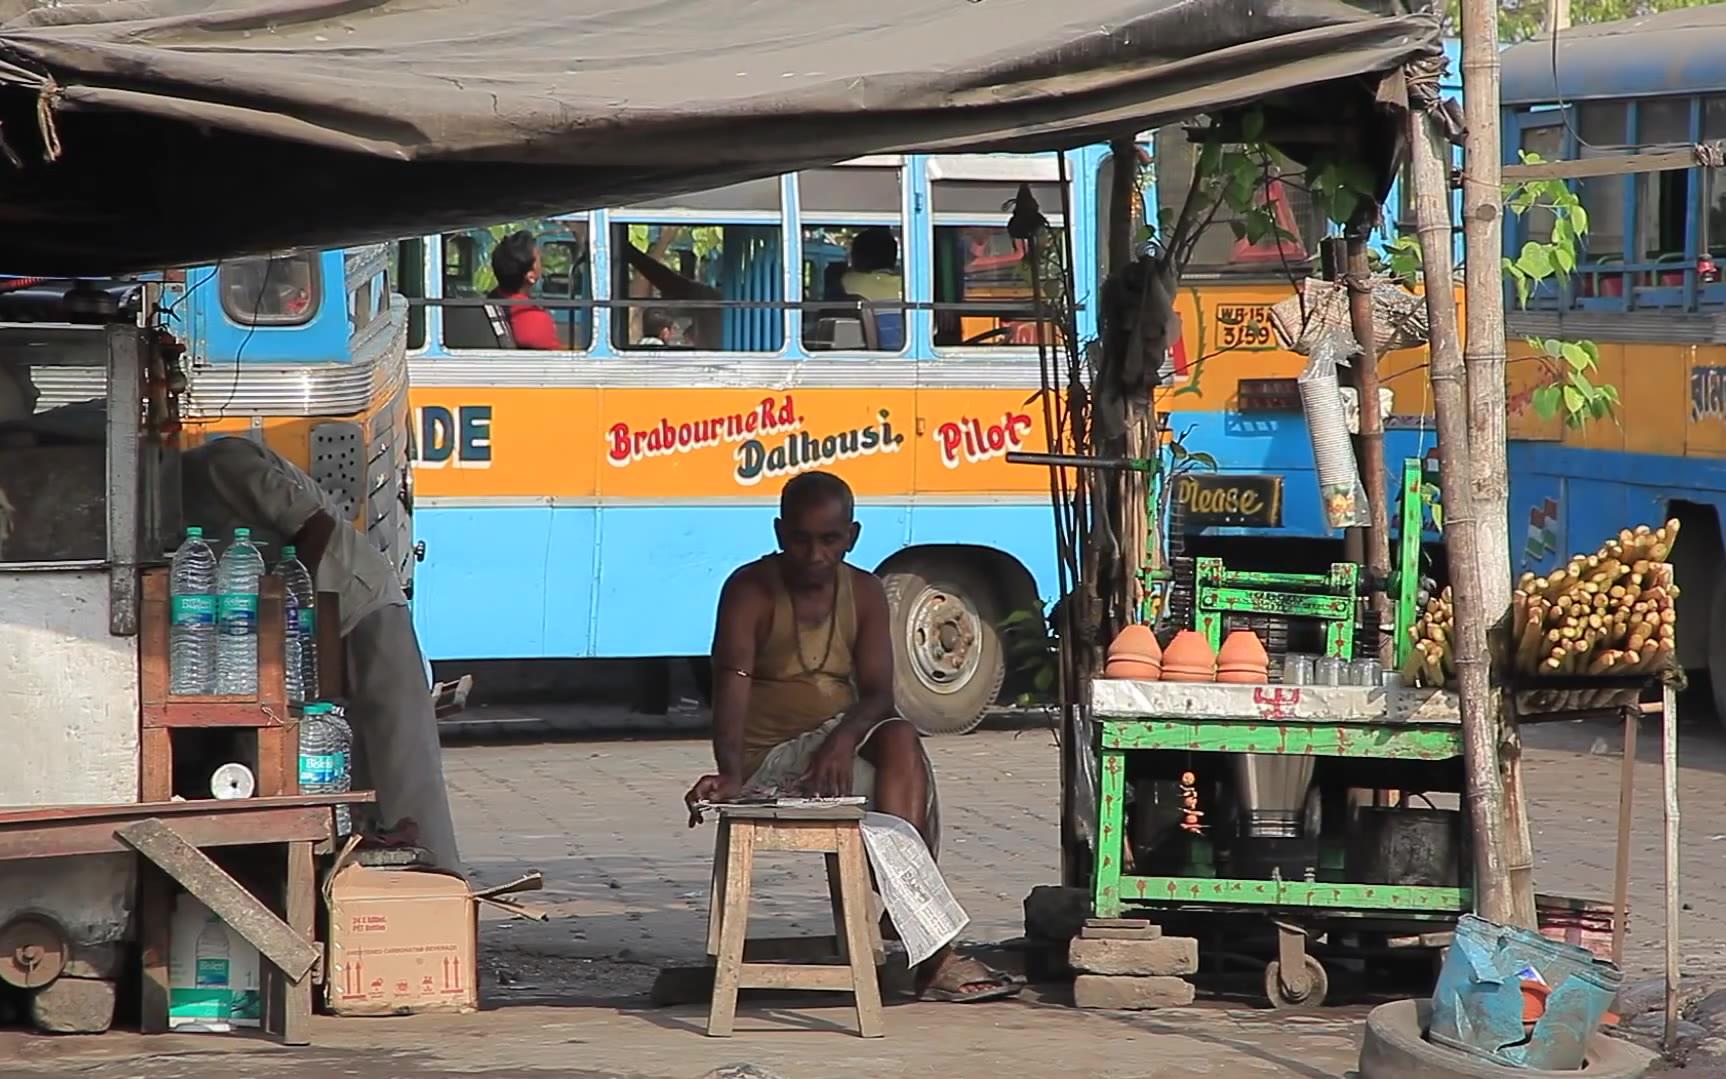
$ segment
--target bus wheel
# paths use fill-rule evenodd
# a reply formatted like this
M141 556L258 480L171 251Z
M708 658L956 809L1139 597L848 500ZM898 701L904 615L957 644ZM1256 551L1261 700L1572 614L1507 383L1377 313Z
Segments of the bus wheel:
M893 632L895 698L900 714L926 735L964 734L975 728L1000 691L1006 671L998 599L989 579L975 566L950 557L911 555L888 567L883 573Z

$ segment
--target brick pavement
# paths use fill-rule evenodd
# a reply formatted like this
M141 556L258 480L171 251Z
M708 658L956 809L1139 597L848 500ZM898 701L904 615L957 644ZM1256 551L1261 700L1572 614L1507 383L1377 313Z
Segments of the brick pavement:
M685 828L681 793L710 760L699 740L653 740L451 747L446 767L466 859L481 880L498 882L531 865L545 870L548 901L577 921L494 929L498 943L516 955L544 945L575 958L619 957L655 962L701 956L712 832ZM1001 940L1022 932L1022 899L1032 886L1058 881L1056 750L1046 730L985 730L971 736L927 742L940 777L944 822L943 869L972 919L967 938ZM1602 724L1530 728L1526 771L1540 891L1610 900L1620 762L1617 731ZM1691 971L1726 971L1726 814L1726 742L1710 722L1691 722L1681 740L1682 952ZM1644 721L1636 769L1628 974L1652 973L1660 966L1663 944L1658 726ZM825 894L814 859L785 858L760 870L759 908L790 931L813 930L825 920ZM1608 753L1590 752L1603 737Z

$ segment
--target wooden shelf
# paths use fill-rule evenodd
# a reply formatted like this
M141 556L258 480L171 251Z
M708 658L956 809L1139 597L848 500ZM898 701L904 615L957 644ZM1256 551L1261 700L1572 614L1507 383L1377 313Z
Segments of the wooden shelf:
M284 620L282 579L266 574L260 580L258 619L258 691L255 695L185 696L170 694L169 634L171 625L168 569L158 568L144 572L140 625L140 744L140 800L148 802L168 801L173 795L173 732L194 729L238 729L256 732L256 795L264 797L298 795L298 721L288 707L284 667Z

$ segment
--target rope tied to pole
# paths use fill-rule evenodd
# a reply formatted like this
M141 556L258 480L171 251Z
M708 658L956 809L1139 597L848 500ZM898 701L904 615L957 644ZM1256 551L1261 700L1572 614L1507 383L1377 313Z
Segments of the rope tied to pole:
M1412 60L1404 66L1404 73L1410 105L1433 118L1442 129L1447 140L1454 144L1460 144L1466 129L1459 104L1455 100L1445 98L1442 93L1442 81L1449 69L1449 59L1441 54Z

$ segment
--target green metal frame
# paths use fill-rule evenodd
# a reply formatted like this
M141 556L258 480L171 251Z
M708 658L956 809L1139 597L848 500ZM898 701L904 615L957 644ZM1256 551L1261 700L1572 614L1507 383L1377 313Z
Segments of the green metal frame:
M1360 569L1355 563L1332 563L1329 575L1229 571L1218 557L1196 559L1194 614L1195 628L1206 636L1213 650L1220 648L1224 618L1226 612L1273 614L1313 618L1326 623L1326 654L1347 660L1353 658L1356 611L1356 587Z
M1117 917L1128 905L1219 905L1330 911L1336 913L1393 912L1398 916L1456 915L1473 909L1470 889L1295 881L1129 875L1123 871L1122 856L1126 836L1125 785L1127 754L1137 752L1241 752L1412 760L1459 759L1463 752L1460 726L1452 724L1411 725L1374 722L1312 723L1177 717L1099 718L1101 737L1098 847L1092 894L1096 917Z

